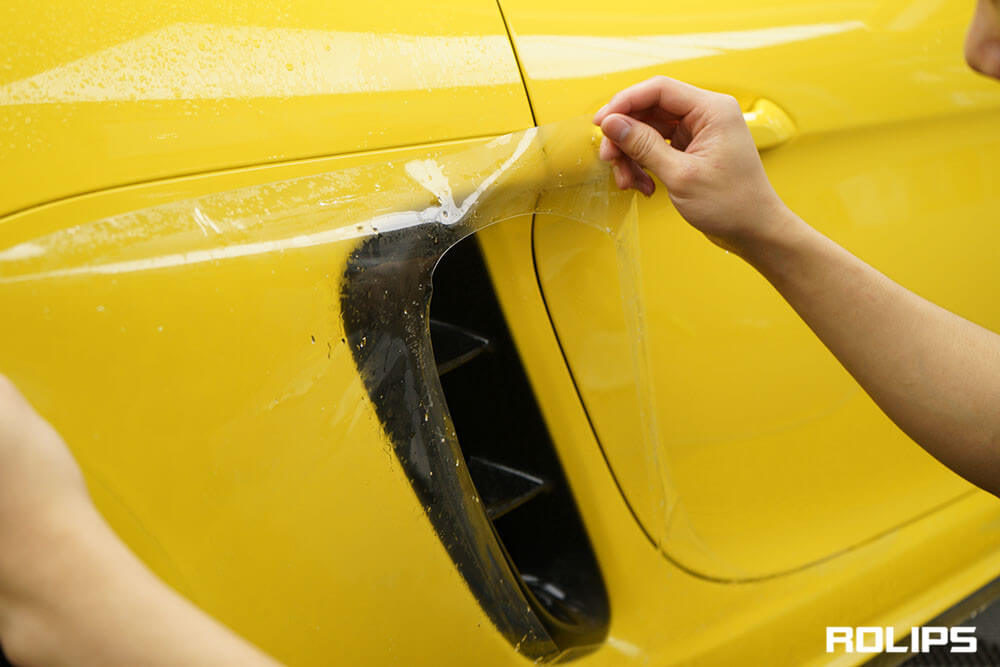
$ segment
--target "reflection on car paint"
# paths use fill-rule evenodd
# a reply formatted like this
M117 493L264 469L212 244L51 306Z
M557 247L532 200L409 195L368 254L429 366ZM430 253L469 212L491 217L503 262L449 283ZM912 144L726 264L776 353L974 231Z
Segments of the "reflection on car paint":
M182 23L174 23L90 54L0 86L0 106L86 102L238 99L421 90L521 83L516 71L495 66L509 57L509 43L505 35L462 36L376 33ZM394 70L383 65L386 58L406 58L412 66ZM462 68L445 68L443 64L462 61ZM377 60L367 54L380 54Z
M668 65L673 62L714 56L733 51L758 49L805 40L810 40L865 28L863 21L849 20L839 22L782 26L752 30L621 36L593 35L553 35L532 34L521 37L518 43L523 63L530 77L541 79L558 79L590 77L629 71L647 67Z

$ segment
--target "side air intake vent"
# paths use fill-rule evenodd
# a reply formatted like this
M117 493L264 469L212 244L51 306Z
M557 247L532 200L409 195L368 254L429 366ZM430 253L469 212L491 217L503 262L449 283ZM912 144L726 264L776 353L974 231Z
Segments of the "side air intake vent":
M556 453L494 293L476 238L470 237L447 252L434 271L431 306L432 342L441 383L459 442L470 475L510 565L532 607L566 659L594 649L606 636L609 618L609 606L601 574Z

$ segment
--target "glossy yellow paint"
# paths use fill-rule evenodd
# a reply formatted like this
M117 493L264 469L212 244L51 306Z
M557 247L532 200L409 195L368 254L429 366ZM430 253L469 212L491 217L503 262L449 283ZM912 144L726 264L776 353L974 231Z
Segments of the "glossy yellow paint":
M994 578L1000 569L1000 508L995 499L979 492L968 493L935 512L816 565L784 575L736 584L709 580L693 574L664 559L644 535L635 530L629 506L617 492L616 483L599 450L586 413L574 395L575 376L571 376L563 362L537 282L530 271L531 223L524 219L493 227L479 234L491 270L505 311L517 324L514 334L590 535L608 588L612 608L610 634L602 650L578 660L579 665L850 665L865 662L865 655L832 656L825 653L824 630L827 625L894 625L898 637Z
M445 645L461 654L510 655L513 651L484 615L438 539L393 454L345 344L338 308L340 275L353 240L159 268L11 278L0 280L0 299L6 319L0 365L72 445L100 508L123 538L172 585L269 652L291 664L419 663ZM256 169L130 188L78 198L25 213L0 225L4 248L42 228L96 218L177 198L365 164L428 156L425 148ZM375 182L355 182L328 193L332 198L375 189Z
M529 114L517 68L501 18L494 2L452 0L434 3L433 11L405 2L370 3L362 6L309 0L283 0L265 3L169 1L146 5L117 0L95 6L73 0L9 5L0 24L0 166L0 214L70 195L186 173L491 134L523 128Z
M828 558L935 510L970 488L909 442L878 410L766 282L741 261L718 250L677 217L663 190L639 206L641 269L661 457L670 479L664 494L649 486L646 459L635 443L642 441L626 330L611 244L600 233L539 218L535 238L539 276L556 330L600 440L632 506L652 534L662 530L657 503L667 500L666 554L689 569L717 579L739 581L791 571ZM775 188L800 215L902 283L987 326L1000 328L1000 310L992 297L998 280L994 261L1000 205L994 158L1000 148L1000 86L969 71L962 61L962 38L970 7L912 0L826 4L773 0L753 6L725 1L689 8L639 2L624 13L594 5L557 24L551 20L568 3L503 1L538 122L548 122L594 110L620 88L658 73L738 96L747 108L763 97L787 112L799 135L763 155Z
M480 233L491 272L602 567L612 604L610 637L579 665L824 663L823 626L918 623L993 577L1000 566L1000 507L947 476L891 430L796 321L749 271L684 228L661 195L639 208L649 318L670 456L692 533L674 534L666 559L646 538L630 511L643 515L645 470L623 443L634 434L620 307L604 234L568 222L519 218ZM66 437L83 466L98 505L124 539L168 582L254 642L290 664L526 664L492 626L461 579L397 464L342 339L338 282L351 241L144 270L49 276L0 283L3 327L0 366ZM270 5L166 3L144 10L119 4L9 8L0 73L0 162L4 170L0 211L22 211L0 220L0 251L50 232L172 201L358 165L378 166L452 148L376 149L526 128L532 120L496 5L463 1L426 7L397 2L350 8L309 2ZM787 110L801 135L767 156L768 168L787 200L819 225L908 282L970 315L982 314L981 294L959 289L990 274L989 243L967 248L962 235L997 241L971 217L997 211L993 180L939 180L927 161L983 177L994 145L996 91L961 71L956 43L960 18L950 7L921 3L822 5L773 1L752 9L727 1L690 16L649 3L612 16L598 3L504 2L539 122L579 115L674 56L670 73L737 94L748 104L764 96ZM712 581L679 567L676 562L751 571L795 571L739 584ZM380 184L377 177L343 185L330 195L367 196ZM569 164L594 157L589 144L560 156ZM556 331L536 281L532 244ZM292 158L358 151L351 156L288 161ZM99 262L96 247L80 244L83 258ZM954 202L963 197L965 219L954 223ZM788 421L814 429L807 443ZM860 87L851 63L872 76ZM573 381L597 427L595 439ZM864 463L834 460L845 449ZM697 437L718 447L685 447ZM281 206L272 192L260 206ZM952 131L932 138L929 125Z
M245 636L289 664L418 664L444 647L458 655L516 656L507 641L494 629L447 555L391 451L346 347L338 315L339 271L352 242L150 271L46 277L0 285L4 323L0 366L65 436L83 467L98 506L119 533L165 580ZM138 7L133 4L39 3L6 8L0 57L0 212L21 211L0 221L0 243L5 249L26 239L157 204L335 169L428 155L426 149L365 152L345 159L287 160L498 133L532 124L515 61L495 2L436 4L447 20L405 2L339 8L315 1L267 4L177 2ZM281 164L186 177L175 176L280 160ZM356 182L341 196L376 190L378 182Z

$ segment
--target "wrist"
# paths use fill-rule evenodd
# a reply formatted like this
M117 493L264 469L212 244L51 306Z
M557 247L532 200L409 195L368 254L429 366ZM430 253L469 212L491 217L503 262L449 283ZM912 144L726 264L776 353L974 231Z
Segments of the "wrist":
M730 240L727 249L738 255L766 275L772 264L786 254L810 227L780 200L760 211L753 224L746 225L743 232Z

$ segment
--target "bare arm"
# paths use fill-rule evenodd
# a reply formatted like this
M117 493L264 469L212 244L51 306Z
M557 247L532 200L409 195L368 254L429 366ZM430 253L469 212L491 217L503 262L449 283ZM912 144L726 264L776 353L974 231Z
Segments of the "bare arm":
M92 505L78 468L58 434L36 413L7 379L0 376L0 643L12 662L19 665L272 665L276 663L163 584L121 542Z
M648 168L665 184L679 213L716 243L739 254L767 278L880 407L910 437L954 471L988 491L1000 496L1000 336L928 302L897 284L803 222L782 203L770 185L735 100L660 76L619 93L595 117L607 138L602 146L602 157L614 161L617 184L651 194L656 185L642 169Z
M981 488L1000 496L1000 336L954 314L905 289L812 228L787 211L778 232L742 248L742 256L757 268L775 287L888 416L914 440L944 464Z

